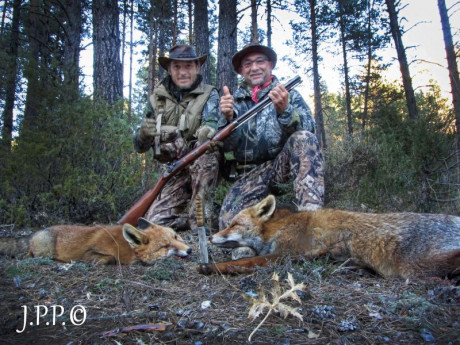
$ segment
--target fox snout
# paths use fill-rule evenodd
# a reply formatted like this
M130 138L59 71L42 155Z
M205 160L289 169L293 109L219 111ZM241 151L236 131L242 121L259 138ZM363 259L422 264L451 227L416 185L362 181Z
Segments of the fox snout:
M184 258L188 256L192 253L192 250L189 246L186 250L182 250L175 248L170 251L168 256L170 256L175 255L180 257L184 257Z
M236 234L224 234L222 235L215 235L210 237L209 240L211 243L216 245L220 247L230 248L234 248L242 246L242 238L240 235Z

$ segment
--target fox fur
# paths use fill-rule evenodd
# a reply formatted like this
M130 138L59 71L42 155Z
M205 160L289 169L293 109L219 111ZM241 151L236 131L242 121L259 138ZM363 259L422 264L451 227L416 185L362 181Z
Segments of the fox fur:
M12 256L19 254L28 247L28 255L35 257L48 257L61 262L80 261L93 262L105 264L131 264L139 261L146 264L151 264L158 259L174 255L186 258L191 252L191 248L185 244L182 238L170 228L161 226L151 223L143 218L139 218L138 229L128 224L112 226L99 225L91 226L56 225L37 232L28 238L21 238L17 239L7 238L0 239L0 253Z
M394 213L379 214L352 212L330 209L292 213L286 210L276 210L276 202L274 196L270 195L257 204L238 213L227 228L210 237L210 242L222 247L251 247L257 256L222 263L202 265L198 268L199 272L205 274L216 272L226 273L250 271L255 266L265 266L283 255L300 256L311 259L327 254L338 260L353 259L356 263L372 269L384 277L397 277L404 278L437 276L443 277L451 273L460 273L460 217L440 214Z

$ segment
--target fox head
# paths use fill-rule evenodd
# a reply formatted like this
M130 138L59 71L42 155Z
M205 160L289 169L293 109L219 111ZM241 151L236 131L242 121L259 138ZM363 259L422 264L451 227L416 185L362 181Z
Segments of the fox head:
M183 240L175 231L170 228L154 224L143 218L139 218L138 223L138 229L127 223L123 225L123 237L133 249L138 259L144 263L150 264L159 259L175 255L181 257L187 257L192 251L190 247L185 244Z
M275 212L276 204L274 195L270 195L257 204L241 211L235 216L227 228L210 237L210 242L219 246L232 248L239 247L249 247L253 249L257 255L263 255L273 252L274 248L274 238L270 232L265 227L266 223L271 220Z

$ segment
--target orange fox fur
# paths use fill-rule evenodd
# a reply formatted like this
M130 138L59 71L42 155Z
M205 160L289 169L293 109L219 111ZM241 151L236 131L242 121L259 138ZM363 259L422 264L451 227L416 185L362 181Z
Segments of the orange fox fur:
M94 262L106 264L130 264L138 261L149 264L161 258L174 255L185 257L191 253L191 249L184 242L171 228L160 226L149 222L145 219L140 218L138 228L128 225L106 226L102 225L90 226L56 225L40 231L30 237L28 249L28 254L32 256L49 257L62 262L79 261ZM12 246L13 252L8 246L12 244L12 239L1 239L0 253L12 255L17 254L13 251L22 246ZM17 239L16 242L24 242L24 239Z
M460 217L437 214L396 213L378 214L351 212L329 209L307 212L292 213L284 211L275 210L276 202L274 196L269 196L256 205L241 211L232 221L229 227L210 237L210 242L223 247L251 247L258 256L216 264L201 265L198 269L199 273L208 274L215 272L225 273L250 271L254 266L266 266L271 262L284 255L301 255L308 259L327 254L338 260L352 259L356 262L373 270L385 277L396 277L407 278L419 276L444 276L460 269Z

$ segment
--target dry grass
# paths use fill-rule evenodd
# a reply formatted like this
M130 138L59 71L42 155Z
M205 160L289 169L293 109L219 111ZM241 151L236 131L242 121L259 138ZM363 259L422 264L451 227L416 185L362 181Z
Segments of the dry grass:
M252 337L250 344L442 344L460 344L460 289L453 281L437 279L411 281L387 280L347 263L343 265L330 262L325 258L309 262L297 262L287 259L267 269L259 269L250 275L220 276L203 276L196 273L194 260L167 259L152 266L102 266L80 263L64 264L42 259L19 259L1 258L0 301L0 336L3 344L233 344L248 344L247 339L260 320L248 321L249 302L247 296L254 296L262 286L268 292L272 283L271 279L275 271L279 274L281 285L289 272L297 283L305 283L305 292L298 292L302 303L294 302L289 305L296 308L303 320L290 316L285 319L274 311ZM53 321L51 315L41 317L39 326L27 326L22 334L15 332L23 328L23 304L29 307L29 322L35 322L34 305L62 305L65 311L63 316L58 317L55 325L44 323ZM87 314L85 322L79 326L71 325L70 310L77 305L83 306ZM138 330L122 328L145 324L164 325L165 330ZM216 261L228 260L229 253L211 247L210 251ZM185 239L196 249L197 237L185 232Z

